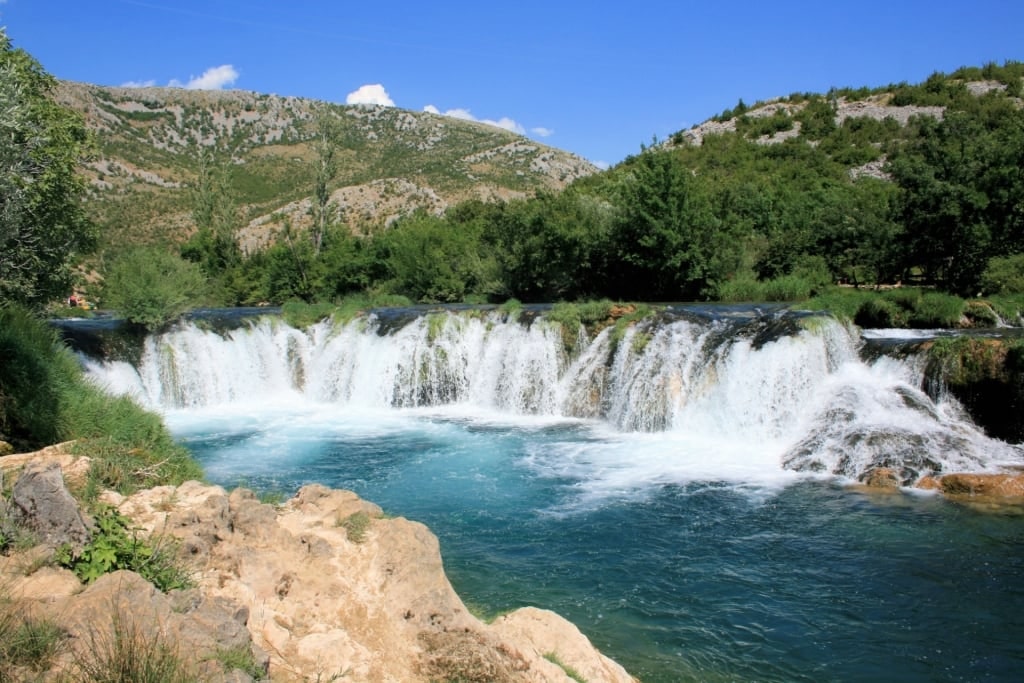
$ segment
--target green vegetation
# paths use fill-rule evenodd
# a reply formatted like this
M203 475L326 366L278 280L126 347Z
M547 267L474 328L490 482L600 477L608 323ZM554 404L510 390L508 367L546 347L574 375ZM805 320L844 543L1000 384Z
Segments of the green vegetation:
M308 303L297 300L289 300L282 307L282 316L287 324L297 329L304 329L316 323L331 317L336 308L334 305L326 303Z
M371 523L371 519L368 513L361 511L352 514L344 519L339 521L339 525L345 529L347 537L351 542L359 544L365 541L366 535Z
M67 648L67 636L53 621L33 615L25 606L7 594L6 590L0 589L0 681L24 680L25 669L37 675L48 670L59 655Z
M555 652L550 652L543 655L544 659L560 667L564 672L567 677L578 683L586 683L586 679L578 672L573 668L567 665L561 661Z
M202 300L206 282L198 266L160 248L142 247L126 252L115 261L107 272L102 298L105 306L113 309L128 321L151 330L159 329L174 321Z
M226 672L240 670L256 681L266 679L266 673L254 657L251 647L245 646L218 650L213 659L220 662Z
M161 483L177 484L189 479L202 479L202 471L186 450L175 443L158 415L145 411L128 398L111 396L86 380L78 361L58 338L55 331L22 308L9 306L0 308L0 366L0 434L22 451L59 442L75 440L74 452L88 455L94 459L90 477L98 483L112 486L123 493Z
M130 521L111 507L99 507L94 515L95 529L90 542L77 554L68 545L58 549L57 560L60 565L72 570L83 582L91 583L106 573L122 569L136 572L163 592L193 586L192 579L176 557L176 544L166 539L141 539L138 531L129 527Z
M157 628L150 633L134 621L130 613L114 608L109 628L100 628L90 634L89 646L84 648L82 657L75 662L73 680L83 683L117 683L130 681L134 683L191 683L197 680L195 672L186 659L177 649L167 642Z
M5 30L0 27L0 134L5 142L0 147L0 301L15 301L38 307L69 294L73 280L71 267L75 256L92 247L97 234L86 216L81 200L85 193L85 181L77 172L77 165L89 151L90 142L81 116L54 103L49 97L57 82L24 50L13 48Z

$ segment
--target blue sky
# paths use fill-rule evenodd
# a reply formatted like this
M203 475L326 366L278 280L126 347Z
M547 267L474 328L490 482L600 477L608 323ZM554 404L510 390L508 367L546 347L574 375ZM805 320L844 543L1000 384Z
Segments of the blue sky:
M599 163L614 164L652 141L702 121L743 99L748 103L800 91L824 92L833 86L876 86L900 81L919 82L935 71L951 71L960 66L1024 59L1024 0L807 2L759 1L660 2L641 0L574 2L520 0L516 3L221 0L0 0L0 21L16 46L27 50L58 78L107 85L142 84L232 88L334 101L377 101L412 110L424 109L496 123Z

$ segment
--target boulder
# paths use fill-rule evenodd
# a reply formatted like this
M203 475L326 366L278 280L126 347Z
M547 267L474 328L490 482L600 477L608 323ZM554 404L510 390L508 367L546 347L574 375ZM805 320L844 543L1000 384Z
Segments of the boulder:
M870 488L881 489L898 489L902 484L899 474L891 468L882 467L873 468L864 473L861 478L861 483Z
M927 477L917 484L919 488L940 490L945 495L956 498L983 499L994 501L1001 500L1007 502L1024 502L1024 474L970 473L954 473L936 477Z
M29 464L13 486L10 503L10 514L14 522L34 533L42 543L54 547L67 543L77 549L85 545L90 537L89 527L76 501L66 488L60 465L54 462L40 465Z

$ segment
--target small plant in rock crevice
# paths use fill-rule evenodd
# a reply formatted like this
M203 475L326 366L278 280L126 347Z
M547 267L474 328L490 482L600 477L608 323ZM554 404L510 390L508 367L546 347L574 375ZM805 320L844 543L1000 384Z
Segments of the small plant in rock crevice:
M135 571L162 591L191 587L192 581L186 569L176 561L173 543L162 538L151 544L139 536L139 530L129 526L130 520L111 507L101 507L95 517L96 528L91 541L77 554L67 543L59 548L56 555L58 564L72 570L80 580L90 584L104 574L121 569Z

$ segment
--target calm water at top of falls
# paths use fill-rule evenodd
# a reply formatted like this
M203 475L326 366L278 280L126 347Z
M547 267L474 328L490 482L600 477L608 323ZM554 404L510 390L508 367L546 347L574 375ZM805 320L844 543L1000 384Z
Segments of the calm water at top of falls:
M866 494L844 486L846 480L895 457L912 470L994 470L1024 462L1021 448L986 438L951 401L926 396L913 358L860 359L857 334L828 319L781 319L772 312L762 317L686 317L637 325L614 345L608 333L581 342L571 360L565 357L563 335L545 323L519 324L495 316L435 317L396 322L385 334L362 322L301 332L267 319L228 333L188 326L148 340L135 363L90 359L89 372L114 391L131 393L165 415L173 433L197 455L212 482L292 495L301 484L316 483L352 490L386 511L425 523L439 537L447 574L463 600L487 615L529 604L556 611L577 624L596 646L646 683L677 681L1018 681L1024 665L1024 515L985 513L923 493ZM795 473L782 464L796 452L788 466L818 469L822 474Z

